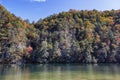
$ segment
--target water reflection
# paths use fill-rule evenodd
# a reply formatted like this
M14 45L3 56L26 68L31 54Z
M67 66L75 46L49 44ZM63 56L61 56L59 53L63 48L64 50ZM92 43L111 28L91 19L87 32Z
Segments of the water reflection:
M0 65L0 80L119 80L120 78L120 67L119 69L120 65L118 64L111 64L107 65L109 64L93 65L87 65L83 64L85 65L75 64L48 64L44 65L40 64L42 65L25 65L21 66L11 65Z

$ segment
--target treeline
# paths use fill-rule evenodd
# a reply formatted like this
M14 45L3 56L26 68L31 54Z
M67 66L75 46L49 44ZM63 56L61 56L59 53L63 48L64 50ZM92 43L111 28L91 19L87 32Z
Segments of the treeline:
M79 11L71 9L67 12L60 12L62 13L52 15L46 18L42 19L35 23L30 23L27 21L23 20L8 12L4 7L0 6L0 62L3 63L76 63L108 63L115 62L119 63L120 61L120 10L103 11L91 10L92 11L84 10Z

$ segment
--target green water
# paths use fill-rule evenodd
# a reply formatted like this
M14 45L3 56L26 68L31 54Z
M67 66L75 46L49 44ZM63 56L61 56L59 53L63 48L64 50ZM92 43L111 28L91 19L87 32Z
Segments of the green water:
M0 65L0 80L120 80L120 65L118 64L111 64L107 65L109 64L93 65L89 65L73 64L47 64L45 65L26 65L22 66L10 65Z

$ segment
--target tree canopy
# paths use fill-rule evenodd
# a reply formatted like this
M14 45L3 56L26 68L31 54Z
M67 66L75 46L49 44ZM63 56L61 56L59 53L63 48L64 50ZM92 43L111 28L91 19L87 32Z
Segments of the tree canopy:
M1 5L0 6L0 63L25 63L29 62L30 63L74 63L72 62L82 63L109 62L120 62L120 10L103 11L91 10L75 10L71 9L67 12L62 12L58 14L54 14L47 17L43 19L38 20L38 22L36 22L30 23L28 19L27 20L23 20L19 17L17 17L9 12Z

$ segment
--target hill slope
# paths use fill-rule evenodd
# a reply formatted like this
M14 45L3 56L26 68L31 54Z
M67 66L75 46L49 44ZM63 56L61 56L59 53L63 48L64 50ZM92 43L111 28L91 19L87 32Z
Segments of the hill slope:
M52 15L42 20L40 19L35 25L36 28L40 30L40 34L39 32L40 38L40 44L41 44L38 49L39 51L35 53L39 55L40 56L36 56L36 59L38 59L38 62L44 61L53 62L78 62L82 63L97 62L119 62L120 60L120 16L120 11L118 10L105 11L101 12L96 10L88 11L87 10L83 11L70 10L69 12L64 12L57 14Z
M17 63L21 62L20 63L24 61L23 57L24 58L30 57L29 56L28 51L26 50L29 44L29 38L28 38L29 36L33 37L36 32L33 25L30 25L26 23L26 22L7 11L1 4L0 7L0 62L3 63Z
M72 9L68 12L60 12L62 13L52 15L44 19L40 19L37 23L28 23L20 18L9 12L1 5L0 6L0 63L28 63L26 62L33 63L71 63L75 62L80 63L97 63L116 62L120 62L120 10L103 11L103 12L95 10L87 11L88 10L83 11L83 10L79 11L73 10Z

